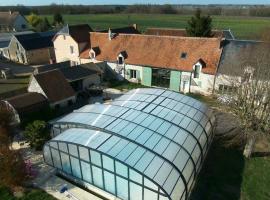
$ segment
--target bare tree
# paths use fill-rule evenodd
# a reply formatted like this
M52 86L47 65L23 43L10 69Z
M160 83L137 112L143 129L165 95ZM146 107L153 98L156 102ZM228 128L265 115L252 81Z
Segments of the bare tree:
M256 45L252 45L241 49L237 54L235 51L235 56L227 65L227 71L230 75L226 77L231 84L230 93L231 94L230 105L231 109L237 116L241 123L240 126L243 131L243 135L251 149L249 155L252 151L252 147L258 134L270 134L270 44L266 43L257 43Z

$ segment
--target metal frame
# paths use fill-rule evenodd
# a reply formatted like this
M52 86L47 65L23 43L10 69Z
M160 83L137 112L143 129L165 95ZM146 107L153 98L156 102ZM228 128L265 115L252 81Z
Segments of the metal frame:
M116 145L123 139L145 149L144 153L141 157L147 152L151 152L155 155L147 165L142 172L116 158L116 156L122 151L119 151L115 157L109 155L102 151L78 144L74 143L73 144L77 145L77 151L79 156L78 146L82 146L97 152L101 154L101 166L102 172L103 188L104 186L104 171L102 170L109 171L103 168L103 161L102 156L106 155L114 160L114 167L116 171L115 162L116 160L131 169L142 175L142 177L146 177L151 180L154 184L158 185L158 191L160 190L164 192L165 196L171 199L170 195L162 187L166 182L174 168L178 172L179 176L170 193L172 194L180 177L183 182L185 189L182 195L185 194L185 200L190 195L190 191L194 184L196 178L208 151L212 140L213 131L207 134L205 128L210 122L210 130L213 130L212 120L211 115L205 113L197 107L193 106L195 103L191 105L186 103L187 99L183 103L181 100L186 96L184 96L179 100L171 98L171 94L167 95L164 95L165 92L169 91L177 95L181 94L168 90L158 88L158 89L151 88L151 90L159 90L159 94L155 93L143 93L137 90L136 94L146 95L150 96L144 99L146 100L152 95L151 101L134 100L130 99L126 100L116 99L115 102L119 101L140 102L147 103L141 110L123 105L108 104L117 108L126 109L123 114L120 110L116 115L120 114L122 115L117 117L110 114L94 111L82 111L78 110L73 113L88 113L97 114L100 116L106 116L114 118L111 122L104 127L89 125L85 123L62 121L54 121L53 124L55 126L59 125L61 134L62 132L61 124L65 124L70 128L69 126L88 129L101 131L110 135L100 146L105 143L113 136L120 138L114 145ZM151 129L145 126L140 123L136 123L130 120L127 120L121 116L130 111L134 111L154 117L154 120L159 119L163 121L159 126L165 122L177 127L180 130L186 131L187 135L182 144L175 142L173 139L176 135L171 138ZM196 120L184 113L178 113L184 117L182 118L189 118L190 120L186 127L188 127L192 121L197 125L195 129L199 126L203 129L202 130L198 138L190 131L183 127L169 120L162 118L156 114L150 113L158 106L162 108L159 112L161 112L165 107L169 112L164 116L167 116L172 111L177 113L172 119L176 118L178 112L173 108L179 103L189 107L189 112L192 107L195 111L194 117L199 111L207 120L205 123L205 127L203 127L200 121ZM143 134L144 130L134 139L127 138L119 133L126 127L124 126L120 128L122 130L112 131L105 129L117 120L123 120L127 122L127 124L133 124L137 127L141 127L153 133L141 144L135 140ZM166 162L173 167L165 179L162 185L159 184L149 177L145 173L155 156L161 158L165 162ZM175 158L182 149L188 156L186 161L182 170L186 168L187 164L191 161L193 169L187 181L181 171L174 163ZM171 143L173 143L179 148L172 161L162 155L167 149ZM161 154L157 153L154 149L156 145L160 142L162 138L166 138L169 142L168 144ZM177 103L171 108L167 107L167 105L161 105L162 100L159 104L153 102L159 97L175 101ZM158 142L154 146L150 148L144 145L154 134L158 135L160 138ZM194 148L190 151L183 146L190 135L195 141ZM197 146L199 147L200 153L196 159L196 163L192 156ZM143 110L150 105L156 105L149 113ZM206 138L206 142L202 147L200 139L204 133ZM60 141L51 139L52 141L68 143L73 143L69 141ZM156 176L163 164L161 164L153 177ZM130 184L128 184L128 194L130 194ZM134 93L130 92L125 95L133 95ZM114 173L115 183L116 185L116 173ZM129 179L129 169L127 180L134 182ZM115 184L115 191L117 195L117 188ZM144 195L144 191L142 186L142 195ZM123 149L129 145L127 143L123 148ZM93 181L93 174L91 171L92 177L92 183ZM129 135L134 129L129 131ZM70 156L69 158L70 166L71 166ZM80 164L80 170L82 170L81 163ZM60 160L62 166L62 157ZM119 126L118 122L115 126ZM91 157L88 161L91 162ZM82 172L81 172L81 176L83 179ZM52 154L50 155L53 160ZM83 159L77 158L82 161ZM136 161L139 162L140 158ZM67 144L68 150L69 152L69 148ZM72 173L72 166L71 169L71 174ZM131 153L126 159L132 154ZM59 145L58 147L60 153ZM114 147L113 145L110 149ZM192 182L190 183L191 178ZM61 154L59 154L60 158ZM180 199L182 199L181 195Z

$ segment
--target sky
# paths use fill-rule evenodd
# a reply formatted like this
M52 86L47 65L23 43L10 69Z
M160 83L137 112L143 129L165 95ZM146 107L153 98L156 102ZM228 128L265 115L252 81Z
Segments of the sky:
M146 0L117 0L119 1L113 0L40 0L42 1L36 0L0 0L0 6L9 5L15 5L19 4L28 5L47 5L52 3L63 4L82 4L91 5L118 4L149 4L201 4L270 4L270 0L198 0Z

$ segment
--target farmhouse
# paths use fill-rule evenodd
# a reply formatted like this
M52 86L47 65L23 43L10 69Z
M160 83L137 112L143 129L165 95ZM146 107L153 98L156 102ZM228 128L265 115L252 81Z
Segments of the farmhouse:
M76 99L75 92L66 80L63 74L58 70L54 70L46 72L45 72L33 75L32 76L29 84L28 91L29 92L34 92L39 93L46 97L47 98L49 102L51 107L55 108L64 107L71 104L75 103Z
M223 50L218 69L216 74L215 87L214 85L216 91L221 94L226 93L230 93L237 85L245 82L251 79L253 74L258 72L255 71L260 65L260 71L264 67L268 67L269 63L270 44L265 42L248 40L225 40ZM261 71L260 73L265 73Z
M64 27L58 32L57 33L53 39L54 46L56 58L57 63L58 62L62 62L68 60L72 61L72 65L77 65L89 62L87 59L85 60L81 58L80 59L80 55L84 50L89 48L90 40L90 32L93 32L92 28L87 24L82 24L78 25L67 25ZM122 33L131 34L139 34L141 33L137 30L137 26L135 23L133 26L123 27L122 28L110 29L109 30L116 34ZM108 30L100 30L96 32L98 32L108 32Z
M64 62L56 63L37 67L34 72L36 74L44 72L46 72L59 69L58 70L64 75L65 78L75 91L78 92L82 91L92 86L99 86L102 80L102 78L103 70L98 65L98 64L93 63L89 63L73 66L72 67L70 61L66 61Z
M106 61L109 67L115 71L120 79L126 78L127 80L149 86L156 86L168 88L180 92L197 92L207 94L212 92L215 74L218 66L222 50L221 42L221 38L203 38L183 37L163 36L128 34L114 34L110 31L107 33L90 32L90 46L80 54L80 58L94 62Z
M11 11L7 12L0 12L0 32L17 32L24 31L28 30L29 26L27 20L18 12L14 12Z
M24 64L46 64L54 61L55 60L55 56L53 46L52 39L55 34L55 32L51 31L52 32L33 33L21 35L13 35L9 44L8 49L8 57L10 60Z
M15 32L1 33L0 36L0 58L4 58L2 57L9 59L9 55L8 48L9 45L13 35L22 35L26 34L35 33L32 31L23 31L19 32Z
M54 50L55 52L56 58L56 62L61 62L69 60L72 62L72 65L77 65L81 63L79 57L80 53L86 48L88 47L89 43L89 31L93 31L89 25L85 24L81 24L79 25L67 25L64 27L58 32L56 34L53 39Z

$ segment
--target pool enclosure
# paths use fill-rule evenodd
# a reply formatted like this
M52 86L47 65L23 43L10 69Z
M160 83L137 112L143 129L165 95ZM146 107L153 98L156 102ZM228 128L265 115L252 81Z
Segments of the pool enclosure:
M132 90L113 101L107 104L101 104L87 105L63 117L52 122L52 133L54 137L44 145L44 159L46 163L56 168L59 172L67 177L84 185L90 184L122 199L139 200L173 200L188 199L191 191L213 138L213 129L215 118L211 110L204 104L192 98L170 90L149 88Z

